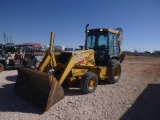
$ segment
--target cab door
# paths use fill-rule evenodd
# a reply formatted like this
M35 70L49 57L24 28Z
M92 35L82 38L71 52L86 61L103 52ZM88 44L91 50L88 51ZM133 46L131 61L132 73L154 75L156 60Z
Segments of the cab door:
M118 38L116 34L110 33L109 34L109 55L111 55L115 56L119 55L119 51L118 42Z
M108 39L107 35L102 34L104 35L99 35L97 38L97 47L95 51L96 51L96 57L95 55L96 59L95 58L96 61L96 65L106 65L106 59L108 56L108 47L107 42L108 44Z

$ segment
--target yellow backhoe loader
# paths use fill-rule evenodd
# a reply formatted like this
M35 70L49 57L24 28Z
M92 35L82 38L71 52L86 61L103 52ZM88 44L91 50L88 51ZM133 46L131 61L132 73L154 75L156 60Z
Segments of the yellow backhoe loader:
M88 30L88 23L86 26L86 37L84 49L81 45L81 50L71 51L64 51L59 54L54 54L53 49L52 51L54 37L54 33L51 31L50 43L50 47L48 51L44 57L37 70L26 68L19 68L15 86L14 91L19 95L26 99L31 103L36 105L44 111L47 111L52 105L61 100L64 96L64 92L62 86L61 86L64 81L68 82L68 84L72 84L79 81L82 92L86 94L91 93L95 90L98 84L98 80L104 80L111 84L116 83L120 79L121 73L121 66L120 62L124 59L124 55L122 53L121 43L122 39L122 29L118 28L114 30L103 28L92 29Z

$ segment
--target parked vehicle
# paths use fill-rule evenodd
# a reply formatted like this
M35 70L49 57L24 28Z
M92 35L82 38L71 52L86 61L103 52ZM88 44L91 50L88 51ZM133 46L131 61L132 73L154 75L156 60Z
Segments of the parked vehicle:
M12 68L27 67L38 68L39 65L43 57L44 56L36 56L34 53L34 51L30 52L28 52L26 48L28 47L26 46L32 46L30 45L18 44L20 45L15 45L17 49L17 51L15 51L14 56L13 58L8 59L8 54L5 54L1 52L0 57L0 72L1 72L6 69Z

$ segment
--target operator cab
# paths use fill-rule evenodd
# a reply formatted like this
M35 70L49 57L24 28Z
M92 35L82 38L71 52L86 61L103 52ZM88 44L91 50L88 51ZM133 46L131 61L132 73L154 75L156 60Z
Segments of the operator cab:
M95 57L96 65L107 65L108 62L110 58L118 58L120 51L119 52L118 37L118 31L107 29L101 28L99 29L93 29L87 30L86 37L86 44L85 42L86 46L85 45L86 49L94 49L95 51Z

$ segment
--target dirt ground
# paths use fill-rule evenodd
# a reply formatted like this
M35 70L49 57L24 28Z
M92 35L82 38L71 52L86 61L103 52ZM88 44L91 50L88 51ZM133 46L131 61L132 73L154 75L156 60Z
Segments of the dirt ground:
M17 74L17 70L7 70L0 73L0 120L32 120L30 119L37 120L120 120L160 120L160 57L131 56L126 56L125 60L122 64L122 72L121 77L119 82L115 84L108 84L104 81L99 81L99 85L94 93L85 95L82 94L79 88L65 88L65 97L59 102L50 108L50 110L42 114L37 111L37 109L22 99L18 96L16 96L13 90L15 83Z

